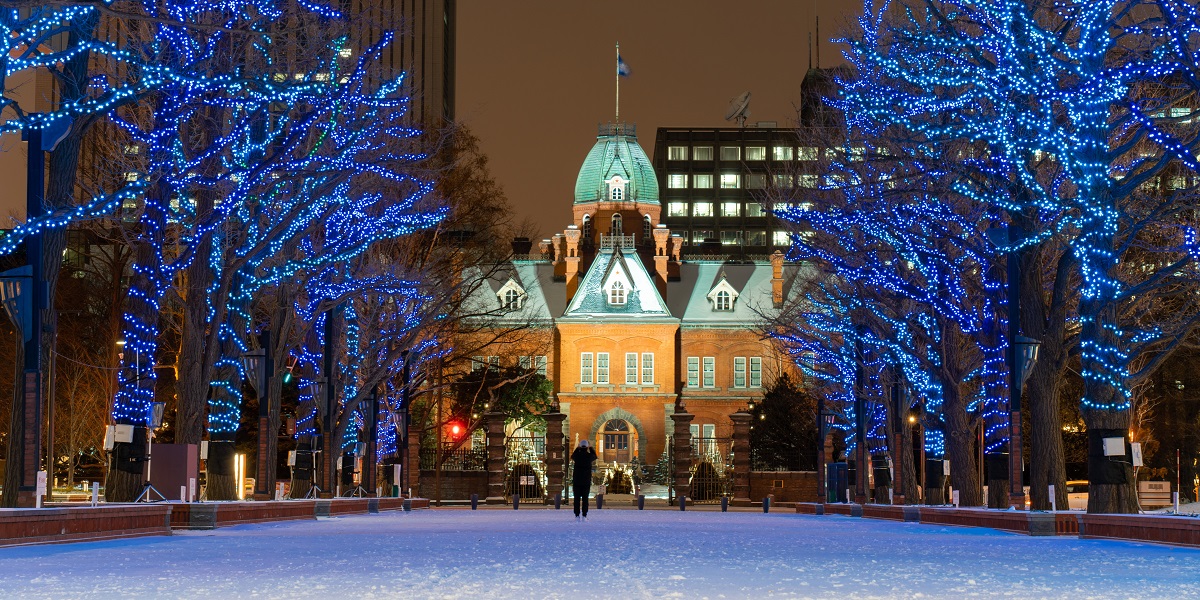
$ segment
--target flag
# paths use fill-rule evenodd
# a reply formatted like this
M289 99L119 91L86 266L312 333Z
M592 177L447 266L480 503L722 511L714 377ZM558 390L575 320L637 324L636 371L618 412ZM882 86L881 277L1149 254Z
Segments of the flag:
M623 60L619 54L617 56L617 75L626 77L630 75L631 71L627 64Z

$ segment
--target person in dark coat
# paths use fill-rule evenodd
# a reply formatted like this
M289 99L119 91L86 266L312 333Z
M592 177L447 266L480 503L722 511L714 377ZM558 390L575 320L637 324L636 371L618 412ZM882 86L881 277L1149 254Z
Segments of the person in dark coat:
M589 497L592 478L592 470L594 463L599 459L594 449L590 447L588 440L581 440L571 456L573 464L573 474L572 479L574 499L574 513L577 520L586 520L589 506L588 495Z

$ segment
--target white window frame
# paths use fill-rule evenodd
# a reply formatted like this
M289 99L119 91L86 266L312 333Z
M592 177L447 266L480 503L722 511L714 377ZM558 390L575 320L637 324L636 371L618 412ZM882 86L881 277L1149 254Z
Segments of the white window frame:
M732 295L726 290L720 290L715 294L714 310L719 311L732 311L733 305L733 300Z
M609 352L596 353L596 381L597 385L606 385L610 383L609 376Z
M481 355L476 355L471 357L471 371L476 371L482 369L486 366L485 357Z
M530 369L531 361L531 356L518 356L518 367L523 370L527 370Z
M749 357L749 387L756 388L762 387L762 357Z
M641 385L653 385L654 381L654 353L641 353Z
M634 352L627 352L625 356L625 383L628 385L636 385L638 382L638 355Z
M715 357L703 357L702 364L702 387L707 388L715 388Z
M700 385L700 357L695 356L687 357L687 387L692 388L698 388Z
M538 374L544 377L548 377L548 359L547 355L538 355L534 357L534 368Z
M581 375L580 380L582 384L593 384L594 380L593 375L593 353L588 352L581 353L580 371Z
M745 388L747 380L747 362L746 357L734 357L734 388Z
M609 292L609 303L612 305L617 306L626 305L628 290L625 289L624 285L620 280L616 280L610 285Z

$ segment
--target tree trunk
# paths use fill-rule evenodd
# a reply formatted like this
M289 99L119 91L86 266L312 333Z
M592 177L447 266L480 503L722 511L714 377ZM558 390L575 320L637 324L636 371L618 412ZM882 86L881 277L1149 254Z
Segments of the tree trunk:
M141 492L144 481L144 471L147 448L146 443L147 429L143 426L134 426L132 442L115 442L111 455L111 462L105 487L105 498L107 502L134 502Z
M975 456L975 444L976 440L974 424L963 403L957 381L943 385L943 408L946 427L946 456L950 461L950 480L954 489L960 491L960 506L981 506L980 485L977 474L978 465Z
M988 488L987 507L997 509L1005 509L1010 506L1009 493L1008 460L1009 455L1000 453L986 454L987 464L987 474Z
M237 500L238 486L242 484L237 480L235 465L235 451L233 439L226 440L210 440L209 444L207 464L207 481L206 496L209 501L228 501Z
M14 365L13 389L7 447L3 494L0 498L0 508L16 508L18 504L18 490L21 478L21 467L24 455L24 407L22 383L24 379L23 359L24 345L21 332L17 331L14 338L16 346Z

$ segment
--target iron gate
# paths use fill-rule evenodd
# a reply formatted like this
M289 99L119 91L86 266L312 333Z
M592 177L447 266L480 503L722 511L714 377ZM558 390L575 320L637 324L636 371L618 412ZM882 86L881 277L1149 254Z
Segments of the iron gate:
M733 461L732 438L692 438L692 461L689 499L697 504L719 503L721 498L732 496Z
M544 498L547 483L545 471L545 438L538 436L513 436L506 439L506 472L505 493L509 498L516 496L523 500L540 500Z

